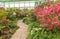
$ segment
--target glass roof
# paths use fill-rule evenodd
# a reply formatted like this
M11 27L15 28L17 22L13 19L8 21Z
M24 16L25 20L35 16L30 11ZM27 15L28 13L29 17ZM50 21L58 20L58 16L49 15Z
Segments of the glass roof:
M11 2L22 1L39 1L43 2L47 0L0 0L0 2Z
M0 2L9 2L20 1L35 1L33 0L0 0Z

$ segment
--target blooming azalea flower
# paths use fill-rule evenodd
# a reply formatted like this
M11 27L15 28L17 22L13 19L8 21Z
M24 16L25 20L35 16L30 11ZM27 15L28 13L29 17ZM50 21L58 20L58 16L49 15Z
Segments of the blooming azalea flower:
M58 26L59 25L59 21L57 20L53 23Z
M56 19L58 19L58 16L55 16Z
M60 13L58 15L60 18Z
M47 6L47 8L45 8L41 9L41 7L36 9L36 13L37 19L39 17L38 21L39 20L42 24L42 27L47 27L50 29L48 30L53 30L54 26L53 28L53 25L59 26L60 25L58 17L60 17L60 3L59 3L54 6ZM50 27L48 27L48 26L49 26Z
M47 27L49 25L45 23L41 25L44 27Z
M56 8L57 13L60 12L60 4L59 3L55 5L57 6L55 6Z
M38 13L43 10L41 9L43 8L38 7L36 9L35 7L35 12Z
M51 18L52 21L54 21L54 18Z
M50 11L54 10L54 6L49 6L48 9Z
M51 20L49 19L45 20L49 23Z
M53 30L53 26L51 24L49 27L49 30Z

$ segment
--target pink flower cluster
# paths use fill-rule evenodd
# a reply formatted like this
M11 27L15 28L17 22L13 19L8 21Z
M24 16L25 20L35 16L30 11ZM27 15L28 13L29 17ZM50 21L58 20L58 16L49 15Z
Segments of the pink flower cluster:
M52 6L49 6L45 8L41 9L43 8L39 7L35 8L35 15L41 23L42 25L42 27L46 27L50 30L54 30L54 27L59 27L60 25L59 21L60 15L60 3L58 3Z

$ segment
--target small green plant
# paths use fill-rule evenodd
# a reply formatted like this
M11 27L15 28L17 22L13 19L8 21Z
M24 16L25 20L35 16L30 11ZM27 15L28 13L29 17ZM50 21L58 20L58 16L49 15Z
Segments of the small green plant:
M0 31L1 35L3 33L3 29L7 26L0 25Z

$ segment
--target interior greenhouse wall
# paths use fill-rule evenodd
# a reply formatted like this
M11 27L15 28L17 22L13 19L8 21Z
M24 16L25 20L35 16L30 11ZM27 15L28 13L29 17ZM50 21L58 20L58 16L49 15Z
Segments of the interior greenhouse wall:
M33 8L39 5L40 2L45 2L47 0L0 0L0 7L9 8L17 7L22 9L25 8Z
M35 1L19 1L17 2L0 2L0 7L10 8L15 7L22 8L20 9L25 8L34 8L35 6Z
M14 1L12 2L19 1L37 1L35 0L0 0L2 2L3 1L4 2L8 1L6 2L11 2Z

